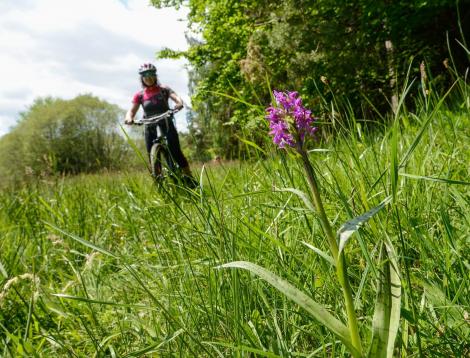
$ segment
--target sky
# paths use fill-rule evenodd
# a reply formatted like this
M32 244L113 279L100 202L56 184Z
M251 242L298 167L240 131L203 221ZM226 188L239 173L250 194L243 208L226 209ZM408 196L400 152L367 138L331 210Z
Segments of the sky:
M141 89L137 72L141 63L152 62L157 66L160 81L170 87L183 98L186 105L190 105L188 94L188 79L183 60L155 60L155 53L160 49L166 47L177 50L184 50L188 47L185 38L187 9L157 9L149 5L149 0L0 0L0 136L8 132L17 121L20 113L26 111L36 98L48 96L70 99L87 92L127 110L130 106L133 95ZM183 110L176 117L177 128L184 131L186 127L186 117Z

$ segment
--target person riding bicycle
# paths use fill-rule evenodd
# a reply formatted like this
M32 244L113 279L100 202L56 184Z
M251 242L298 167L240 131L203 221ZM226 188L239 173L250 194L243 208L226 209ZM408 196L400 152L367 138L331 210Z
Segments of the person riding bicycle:
M125 115L125 124L133 124L135 116L140 106L142 106L145 118L157 115L165 112L169 110L169 98L175 103L174 109L179 110L183 108L183 101L172 89L167 86L160 84L157 77L157 69L153 64L149 63L142 64L138 70L142 87L142 90L136 93L132 100L132 106ZM192 176L188 161L182 152L177 131L171 117L169 120L154 124L145 125L144 130L144 135L147 151L150 155L152 145L158 134L156 125L160 126L160 130L167 139L170 154L180 168L183 174L192 179Z

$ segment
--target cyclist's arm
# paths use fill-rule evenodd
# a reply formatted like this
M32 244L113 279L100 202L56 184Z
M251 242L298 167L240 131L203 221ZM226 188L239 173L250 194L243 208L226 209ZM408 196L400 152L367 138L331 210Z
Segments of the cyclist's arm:
M181 98L172 90L170 88L169 96L173 101L175 103L175 107L173 107L177 110L179 110L183 108L183 102Z
M131 108L130 108L126 114L125 119L125 124L131 124L134 122L134 118L139 108L140 104L138 103L133 103Z

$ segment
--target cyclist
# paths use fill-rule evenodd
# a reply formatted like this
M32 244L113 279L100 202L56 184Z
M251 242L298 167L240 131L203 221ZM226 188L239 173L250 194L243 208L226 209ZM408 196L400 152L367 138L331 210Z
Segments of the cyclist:
M138 71L143 89L135 94L132 101L132 106L125 115L125 124L132 124L139 107L142 106L145 118L163 113L169 110L169 98L174 102L174 109L179 110L183 108L183 101L172 89L167 86L160 84L157 77L157 69L153 64L149 63L142 64ZM172 117L167 121L161 121L159 124L162 134L166 136L168 143L168 148L172 157L180 167L183 174L192 179L192 176L188 162L181 150L177 131L173 122ZM157 124L144 125L144 135L147 151L150 155L152 145L157 135Z

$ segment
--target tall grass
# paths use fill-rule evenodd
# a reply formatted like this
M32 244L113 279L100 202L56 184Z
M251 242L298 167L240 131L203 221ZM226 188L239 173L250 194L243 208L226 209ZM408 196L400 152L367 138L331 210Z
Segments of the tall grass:
M263 281L244 271L220 269L220 265L233 261L250 261L272 271L326 306L342 322L347 318L340 289L334 282L335 273L329 262L305 246L303 242L325 252L328 245L317 217L289 187L308 193L308 185L301 166L289 155L273 149L255 161L224 163L199 169L203 189L192 193L167 187L158 191L146 173L94 175L55 179L0 193L0 356L99 356L132 357L142 356L267 357L339 357L350 355L331 333L311 319L306 312ZM360 131L340 131L334 141L322 144L322 150L309 153L319 177L327 215L339 224L370 210L391 194L395 197L394 209L380 212L352 238L347 247L350 277L361 336L367 340L375 299L376 267L372 264L379 257L378 238L387 237L396 247L402 271L402 317L396 348L396 356L466 356L470 355L469 290L470 193L469 189L470 125L469 108L464 106L457 113L437 108L439 99L416 115L402 111L395 119L395 125L369 137Z

